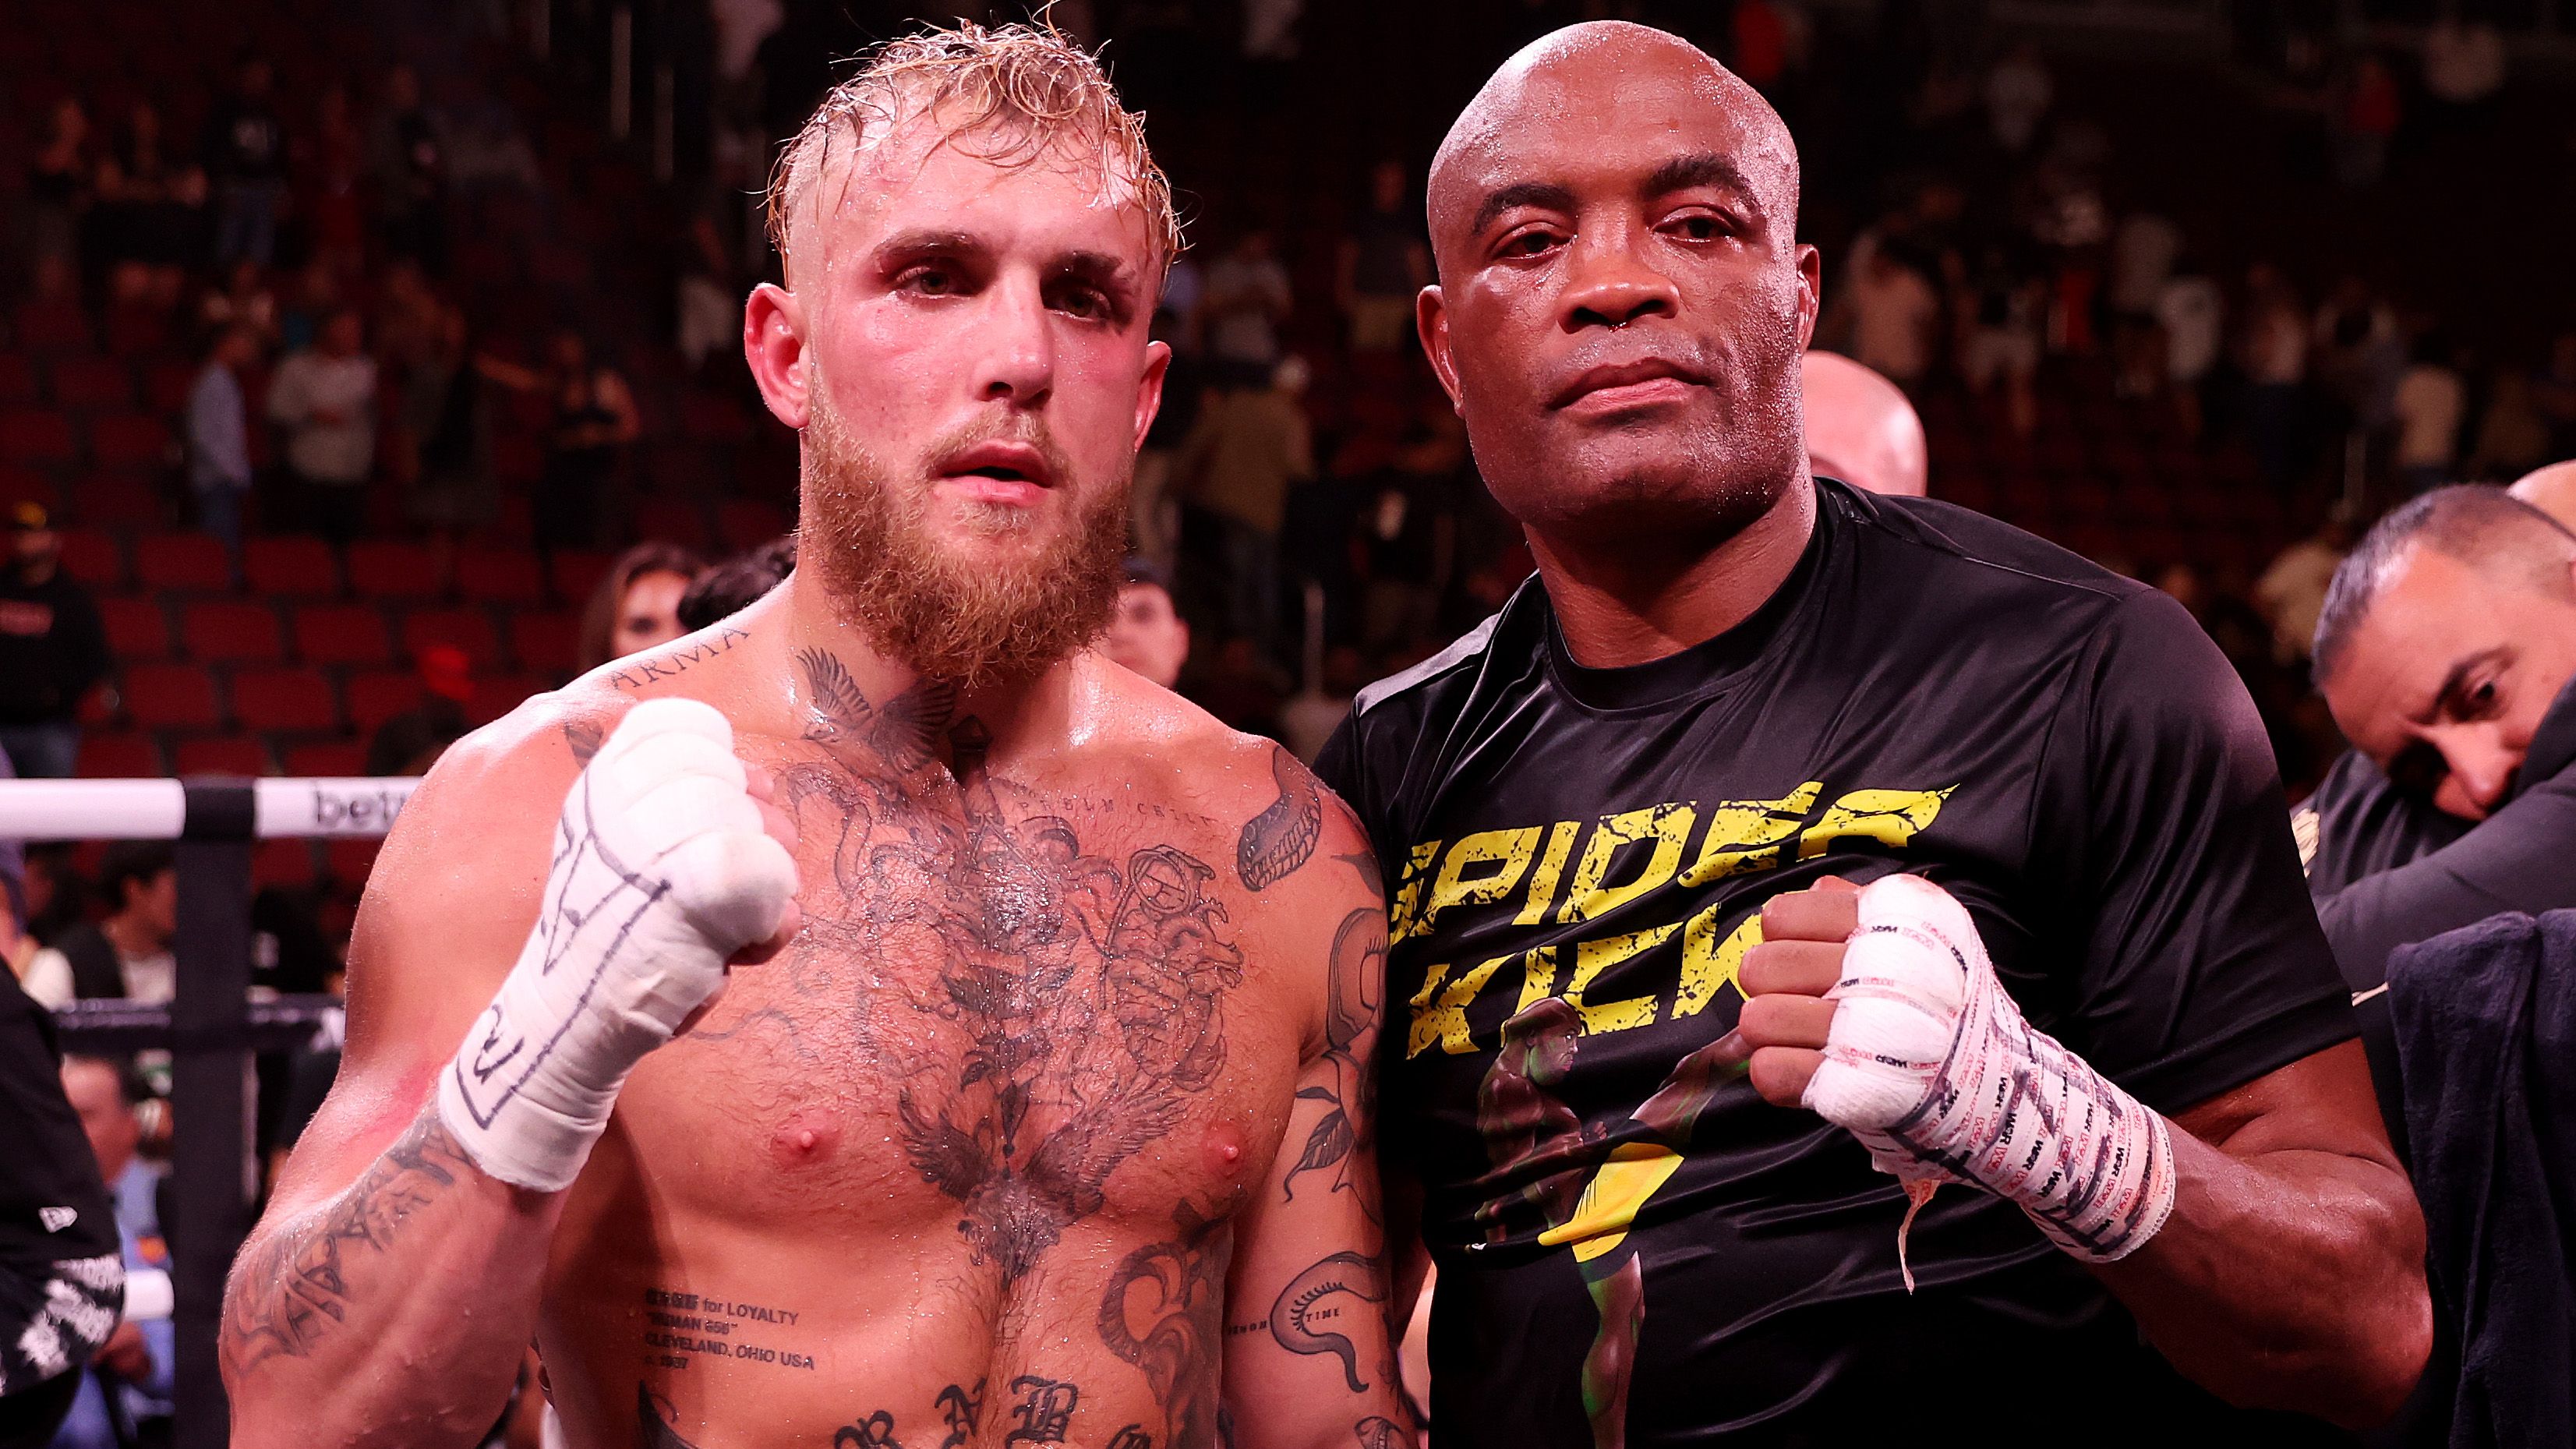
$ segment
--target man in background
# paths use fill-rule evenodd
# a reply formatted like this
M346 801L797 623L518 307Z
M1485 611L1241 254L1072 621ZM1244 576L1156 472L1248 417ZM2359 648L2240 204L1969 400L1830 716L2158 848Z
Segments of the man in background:
M1873 370L1836 353L1811 349L1802 358L1802 385L1806 436L1812 472L1846 481L1879 494L1921 497L1928 493L1927 442L1920 418L1900 388Z
M239 572L244 506L253 478L249 447L248 414L240 377L258 357L259 335L248 327L231 327L217 335L189 392L186 412L187 472L202 528L223 543L237 577Z
M19 777L67 778L74 773L79 743L78 706L83 695L106 674L110 662L104 628L88 590L61 570L61 541L42 505L24 501L10 506L5 531L10 553L0 568L0 750L6 751Z
M1167 690L1175 685L1186 662L1191 641L1188 627L1178 614L1161 570L1142 560L1130 559L1102 645L1102 651L1113 661Z
M65 1095L77 1114L113 1203L126 1281L125 1316L92 1358L70 1413L55 1436L51 1449L122 1449L141 1444L166 1443L175 1352L169 1252L161 1232L157 1195L163 1178L136 1153L144 1133L135 1110L143 1088L128 1068L109 1059L75 1055L64 1058L60 1074Z
M122 998L146 1004L168 1003L175 997L176 868L172 847L167 841L121 841L110 845L103 859L98 888L111 904L110 914L96 924L84 923L68 928L56 943L65 964L59 976L41 970L30 975L25 988L39 1003L54 1009L75 1000Z
M376 362L362 351L363 325L356 310L344 308L329 316L313 346L288 355L270 382L267 415L286 431L285 456L310 527L334 543L344 546L364 528L366 489L375 457Z

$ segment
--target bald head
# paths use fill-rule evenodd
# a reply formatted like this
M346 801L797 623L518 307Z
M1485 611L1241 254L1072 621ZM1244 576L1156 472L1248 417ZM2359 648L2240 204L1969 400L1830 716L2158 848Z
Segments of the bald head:
M1585 547L1633 561L1644 550L1699 554L1769 516L1808 477L1798 374L1818 303L1815 250L1797 243L1798 158L1784 125L1757 92L1684 40L1644 26L1602 22L1568 27L1531 44L1498 69L1453 126L1433 162L1427 206L1440 281L1422 297L1425 348L1466 425L1481 473L1501 506L1529 529L1544 559Z
M1870 368L1833 352L1810 350L1802 360L1805 433L1813 471L1881 494L1920 497L1928 492L1927 444L1921 420L1900 388Z
M2509 491L2513 497L2547 514L2564 527L2576 531L2576 459L2548 465L2526 475L2512 485Z
M1435 250L1444 254L1495 206L1497 189L1514 184L1498 164L1531 129L1607 121L1623 115L1622 96L1648 86L1676 88L1702 104L1727 143L1702 155L1722 163L1786 230L1793 230L1799 198L1799 172L1795 145L1777 112L1759 92L1688 41L1661 30L1624 21L1595 21L1564 27L1533 42L1505 61L1456 119L1433 158L1426 202Z

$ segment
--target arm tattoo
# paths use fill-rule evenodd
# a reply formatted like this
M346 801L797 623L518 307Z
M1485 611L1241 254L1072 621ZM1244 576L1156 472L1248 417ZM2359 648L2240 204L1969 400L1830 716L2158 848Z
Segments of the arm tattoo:
M1373 1119L1372 1084L1365 1042L1378 1022L1388 943L1384 912L1374 904L1351 911L1338 926L1328 960L1325 1059L1332 1069L1333 1085L1301 1088L1297 1098L1324 1102L1325 1114L1311 1130L1299 1159L1281 1180L1286 1199L1293 1202L1296 1178L1304 1172L1334 1169L1330 1192L1350 1187L1347 1165L1354 1153L1365 1153L1372 1145L1369 1128Z
M1244 826L1238 841L1237 872L1244 887L1258 892L1296 872L1311 857L1320 836L1324 807L1321 785L1306 767L1284 748L1274 747L1271 766L1280 797Z
M705 660L727 652L737 643L749 637L749 631L730 625L719 625L710 633L673 652L656 656L637 656L624 661L606 677L616 688L632 690L650 683L675 677Z
M599 722L592 720L576 720L564 724L563 731L576 763L586 766L604 744L606 731Z
M1224 1281L1232 1252L1232 1229L1225 1220L1204 1221L1185 1203L1175 1215L1180 1230L1175 1240L1142 1246L1129 1254L1111 1276L1100 1307L1098 1326L1103 1341L1118 1357L1141 1369L1164 1416L1163 1445L1207 1445L1215 1435L1219 1402L1219 1357ZM1120 1435L1148 1442L1140 1425L1131 1425Z
M280 1227L243 1256L232 1274L221 1334L221 1351L234 1377L273 1357L306 1357L344 1321L356 1293L349 1276L362 1258L386 1253L412 1217L453 1187L469 1160L432 1111L425 1112L403 1136L385 1150L358 1182L324 1207Z
M1320 1260L1293 1279L1275 1300L1269 1324L1274 1341L1290 1352L1302 1355L1332 1354L1343 1363L1348 1390L1357 1394L1371 1387L1357 1369L1358 1347L1350 1337L1325 1326L1351 1310L1328 1301L1338 1296L1349 1296L1370 1304L1386 1304L1390 1295L1376 1260L1355 1252L1340 1252ZM1379 1372L1388 1374L1390 1366L1381 1364Z

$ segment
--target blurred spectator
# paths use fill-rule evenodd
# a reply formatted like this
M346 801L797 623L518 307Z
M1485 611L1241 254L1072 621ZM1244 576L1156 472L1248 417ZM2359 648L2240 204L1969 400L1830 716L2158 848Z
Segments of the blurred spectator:
M70 979L70 966L58 949L43 944L29 926L30 916L23 907L13 901L0 901L0 959L6 960L11 978L27 990L31 982L42 982L48 994L59 992Z
M276 297L258 263L245 257L233 263L221 288L210 288L199 303L198 318L200 326L209 333L236 326L251 329L257 338L263 351L279 339L281 319Z
M2109 301L2114 311L2128 318L2150 319L2182 253L2183 239L2179 226L2162 215L2144 210L2130 213L2116 226L2111 246Z
M1229 252L1208 268L1201 314L1209 353L1242 379L1265 379L1282 356L1277 327L1288 319L1293 306L1289 275L1273 254L1273 241L1269 231L1254 227L1244 232Z
M88 205L93 170L88 149L89 125L85 110L75 97L66 96L53 106L45 138L36 150L23 200L24 246L36 294L45 298L70 296L77 282L82 216Z
M0 979L0 1144L0 1198L11 1206L0 1218L0 1442L19 1449L45 1445L79 1393L86 1361L106 1342L116 1323L123 1289L115 1211L76 1116L63 1094L57 1041L49 1014L8 980ZM69 1213L39 1214L38 1207L68 1207Z
M683 359L693 371L702 368L709 357L723 355L740 346L744 303L735 284L728 254L713 217L702 210L690 224L684 265L676 287L676 345Z
M1425 638L1436 626L1438 605L1454 571L1457 545L1457 490L1470 462L1464 430L1451 410L1426 408L1414 431L1364 499L1358 523L1362 581L1359 600L1360 639L1368 648L1382 650ZM1316 685L1314 662L1309 658L1306 683L1310 696Z
M796 567L797 537L792 531L704 570L690 583L677 604L675 614L681 633L695 632L745 609L773 590Z
M2402 114L2402 99L2395 77L2385 62L2375 55L2366 53L2356 57L2342 79L2331 112L2335 128L2335 168L2337 179L2348 188L2359 189L2376 184L2384 172L2389 143L2399 126Z
M2538 509L2572 532L2576 532L2576 460L2557 463L2535 470L2516 480L2508 490L2512 496Z
M341 277L337 268L329 258L315 257L296 274L279 314L277 341L289 354L313 346L330 318L343 309Z
M285 458L296 485L297 504L314 531L343 546L364 530L367 489L376 454L377 363L362 350L363 326L357 312L344 308L330 315L313 347L288 355L279 365L270 383L266 413L286 430Z
M378 726L368 744L366 770L371 777L424 775L448 746L467 733L470 726L466 711L473 697L472 661L466 651L453 645L433 644L419 650L415 668L423 689L422 704L391 716Z
M29 995L51 1008L74 1000L123 998L146 1004L168 1003L175 995L175 960L171 947L177 926L177 876L173 848L168 841L128 841L111 842L100 866L99 889L111 908L99 922L73 925L54 943L67 968L62 976L32 975L25 985Z
M1338 645L1322 651L1320 666L1310 665L1316 677L1279 709L1279 736L1291 753L1311 765L1331 736L1348 715L1356 692L1369 681L1362 651L1350 645Z
M1769 96L1799 62L1800 31L1788 10L1768 0L1737 0L1730 15L1731 66L1739 76Z
M2246 380L2245 425L2249 445L2267 482L2285 492L2303 470L2307 459L2305 393L2308 363L2308 330L2296 295L2278 269L2265 262L2248 269L2247 312L2239 343Z
M2377 439L2385 436L2395 422L2396 389L2410 358L2393 309L2356 276L2345 275L2317 310L2311 333L2310 372L2344 412L2343 425Z
M217 215L214 259L222 266L244 256L268 266L275 252L278 213L285 198L286 130L271 98L272 74L268 61L254 56L241 62L232 91L215 107L208 121L205 154L207 170L214 181Z
M437 124L423 104L417 75L409 65L397 64L387 70L378 104L368 123L367 165L375 190L379 226L386 250L394 256L412 258L433 272L444 271L446 159Z
M1349 325L1350 346L1356 353L1401 350L1413 335L1415 295L1433 279L1420 208L1407 205L1407 174L1400 160L1381 160L1371 171L1371 201L1340 248L1339 298Z
M175 1350L169 1251L161 1227L157 1195L164 1178L137 1154L144 1133L136 1108L146 1097L132 1070L105 1058L71 1055L63 1059L60 1075L64 1092L79 1119L112 1200L126 1277L126 1299L117 1327L90 1360L78 1398L51 1442L51 1449L122 1449L169 1442Z
M2397 427L2395 463L2402 486L2413 495L2451 481L2467 404L2466 380L2447 360L2448 346L2436 333L2419 340L2413 360L2396 387L2392 410Z
M2519 367L2500 365L2490 371L2485 406L2481 413L2471 452L2462 473L2466 479L2487 480L2515 478L2535 468L2549 457L2549 429L2534 399L2530 376Z
M1928 491L1927 442L1921 419L1903 393L1887 380L1835 353L1811 350L1801 359L1804 427L1812 471L1877 493L1920 497Z
M484 375L462 308L445 304L438 309L436 338L405 378L402 398L403 424L411 441L410 516L445 542L490 523L498 509L497 487L490 460L491 430Z
M595 589L584 610L580 629L578 667L584 671L679 637L684 631L677 616L678 604L704 566L696 555L673 544L650 541L635 545L620 556Z
M1990 131L1997 144L2008 154L2017 156L2029 149L2053 100L2054 88L2052 77L2036 45L2025 40L2006 52L1989 71L1984 91Z
M1164 688L1174 688L1187 661L1190 638L1188 626L1177 613L1163 573L1141 560L1131 560L1103 639L1102 652L1115 663Z
M248 327L230 327L216 335L189 391L186 414L187 470L200 526L223 543L238 578L245 502L253 477L249 448L248 411L240 378L256 363L259 347L258 335Z
M2204 423L2203 391L2223 349L2225 306L2222 290L2195 257L2186 255L2159 292L2155 316L2164 336L2166 372L2187 436L2198 438Z
M1248 637L1229 638L1217 652L1209 668L1198 680L1190 696L1227 726L1248 733L1271 735L1277 731L1283 691L1279 673Z
M2033 386L2041 353L2045 289L2043 282L2015 272L2002 246L1987 247L1966 293L1959 362L1963 377L1972 391L1986 395L2000 382L2005 390L2008 424L2017 435L2027 436L2036 428L2037 404Z
M1277 615L1279 537L1291 484L1314 475L1311 433L1300 399L1309 376L1303 360L1292 357L1278 364L1266 384L1216 389L1209 395L1176 467L1183 493L1220 541L1215 566L1222 570L1228 629L1266 651L1273 641Z
M1939 296L1920 272L1901 261L1884 244L1871 252L1852 294L1855 360L1909 388L1918 383L1928 369L1932 356L1933 333L1939 317Z
M2429 97L2442 105L2464 111L2484 104L2501 90L2505 81L2507 58L2503 37L2495 25L2484 18L2471 18L2446 5L2426 30L2423 43L2423 84Z
M2315 533L2284 548L2255 583L2251 601L2272 628L2275 660L2286 665L2306 660L2334 572L2353 545L2355 514L2339 504Z
M0 751L6 751L20 777L67 778L74 773L80 736L77 712L82 696L106 674L111 660L100 615L87 589L60 569L60 541L43 506L24 501L9 506L5 522L10 549L5 576L0 574Z
M114 303L139 303L166 310L177 304L188 271L198 265L204 252L205 176L167 153L159 111L148 102L137 101L109 154L101 159L96 175L95 200L89 219L92 251L107 280L107 297Z
M484 375L513 389L544 394L552 410L547 429L544 469L533 501L535 540L541 550L595 546L603 495L624 450L640 434L640 420L625 378L613 368L592 363L582 334L565 328L550 340L547 366L541 372L485 358L481 365Z
M2551 433L2547 454L2553 458L2576 458L2576 331L2559 333L2552 341L2547 368L2533 382L2533 398Z

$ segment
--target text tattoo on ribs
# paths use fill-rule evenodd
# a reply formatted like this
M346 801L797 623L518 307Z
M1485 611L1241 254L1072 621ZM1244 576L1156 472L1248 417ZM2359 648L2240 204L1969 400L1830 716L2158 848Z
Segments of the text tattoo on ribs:
M830 841L832 876L846 904L812 915L798 949L848 959L921 961L931 968L884 987L894 1006L869 1005L857 1029L864 1047L896 1082L896 1135L919 1177L960 1205L956 1229L1005 1290L1029 1273L1069 1225L1098 1211L1109 1175L1142 1148L1175 1129L1220 1073L1226 1054L1222 1001L1243 975L1212 867L1169 843L1133 849L1121 860L1086 850L1075 821L1048 813L1005 811L1004 795L1025 806L1023 792L987 772L988 733L978 719L956 716L954 690L927 682L876 705L832 656L812 649L799 656L811 702L804 736L818 755L779 768L777 799L815 841ZM949 770L934 768L944 742Z

